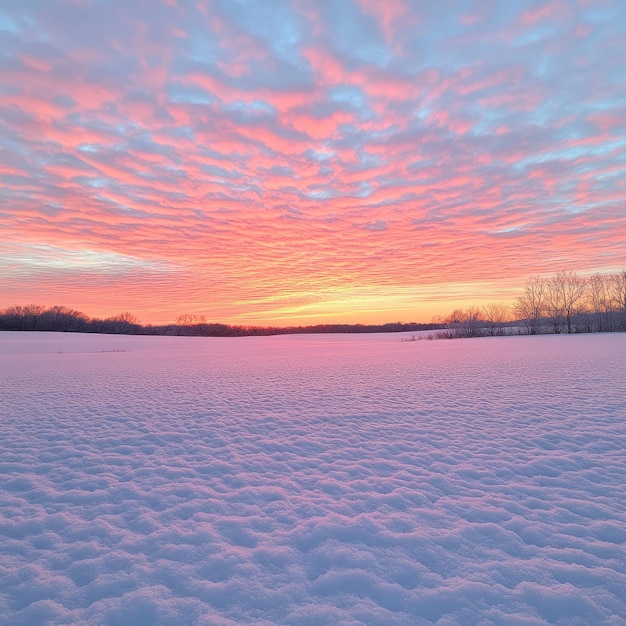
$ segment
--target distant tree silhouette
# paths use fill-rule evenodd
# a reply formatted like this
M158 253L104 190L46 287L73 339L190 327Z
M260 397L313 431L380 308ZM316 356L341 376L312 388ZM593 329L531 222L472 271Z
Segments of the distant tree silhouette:
M546 308L546 288L545 281L538 277L531 277L526 282L524 286L524 293L518 297L514 305L515 312L524 326L528 334L537 334L542 331L543 322L543 318Z
M579 315L583 310L584 299L587 286L587 281L573 272L567 271L561 271L548 281L548 294L552 293L557 294L556 298L560 302L568 334L573 332L573 325Z
M515 301L513 311L518 321L512 321L507 315L506 307L501 308L497 305L486 305L478 316L471 315L472 309L454 311L447 317L438 317L435 321L445 324L446 330L439 333L439 337L471 337L489 334L506 334L506 327L516 323L524 334L537 334L545 332L560 333L625 331L626 327L626 271L608 274L596 274L588 278L583 278L574 272L563 270L548 278L536 276L530 277L525 283L523 292Z
M615 314L617 310L617 303L611 293L611 284L610 275L597 273L589 278L587 284L586 305L590 312L588 319L588 328L589 332L610 332L614 329L615 321Z
M626 270L610 275L611 289L612 299L616 304L618 320L618 330L626 331Z
M6 309L2 312L4 320L3 326L8 325L12 326L17 330L39 330L42 316L45 310L43 306L32 304L22 306L13 306Z
M122 334L173 335L224 337L305 333L352 333L375 332L400 332L426 330L432 330L440 327L432 324L405 323L399 322L377 325L347 324L325 324L309 326L285 327L258 327L234 326L218 323L208 323L203 315L184 314L177 317L177 322L186 322L174 324L151 326L143 326L132 313L126 312L107 318L90 318L81 312L62 306L54 306L47 309L36 304L26 306L12 306L0 311L0 330L36 330Z
M482 313L487 333L492 336L504 335L506 331L506 325L511 319L511 311L509 306L499 303L492 303L482 307Z
M131 313L127 312L123 312L115 316L104 319L92 319L89 324L90 330L94 332L114 334L138 334L143 329L138 319Z
M183 326L189 326L206 323L206 318L204 315L192 314L182 314L177 316L176 321L176 325Z
M81 312L62 306L53 306L43 312L41 316L40 327L41 330L70 332L87 332L89 325L89 318Z

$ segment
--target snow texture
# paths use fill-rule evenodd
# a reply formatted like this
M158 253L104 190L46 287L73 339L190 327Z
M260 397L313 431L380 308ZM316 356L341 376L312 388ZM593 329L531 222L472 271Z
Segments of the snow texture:
M249 624L448 625L626 624L626 335L514 337L402 343L399 335L293 336L228 339L0 333L0 620L3 624L204 625Z

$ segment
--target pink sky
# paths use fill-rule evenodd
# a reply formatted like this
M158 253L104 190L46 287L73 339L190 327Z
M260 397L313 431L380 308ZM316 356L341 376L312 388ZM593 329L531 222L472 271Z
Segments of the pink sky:
M585 273L626 269L626 4L618 0L494 3L486 0L442 2L349 0L183 1L70 0L51 3L4 3L0 15L0 308L19 303L61 304L101 317L129 309L145 323L171 322L180 313L199 313L214 321L257 324L280 323L426 321L459 305L512 300L527 277L567 269Z

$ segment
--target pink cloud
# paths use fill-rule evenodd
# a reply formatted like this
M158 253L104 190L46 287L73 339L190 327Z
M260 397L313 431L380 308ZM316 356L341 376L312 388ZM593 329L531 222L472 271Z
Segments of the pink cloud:
M570 14L570 8L568 4L561 0L551 2L541 3L535 8L530 8L522 12L519 21L525 26L532 26L543 20L553 20L565 18Z
M374 0L358 0L361 10L373 16L379 23L388 44L398 51L401 49L397 43L396 33L397 27L401 24L405 27L408 25L415 27L419 21L419 17L416 13L405 0L390 0L381 3Z
M373 290L455 281L461 266L467 281L502 280L522 282L528 272L549 271L554 258L569 259L572 269L593 269L599 247L614 266L626 263L624 222L617 209L623 196L620 95L625 91L609 43L619 39L599 14L584 41L573 36L590 18L571 10L566 27L544 40L534 26L559 23L562 6L524 3L523 32L510 47L502 43L509 18L498 6L474 5L467 12L481 20L461 20L436 6L419 12L408 3L375 3L363 0L350 24L334 24L333 3L268 3L269 16L255 17L213 5L156 4L150 14L137 15L133 3L124 5L129 17L114 32L102 14L85 35L62 13L57 17L27 9L49 39L49 48L40 48L19 34L7 42L15 55L0 68L3 87L0 152L0 237L17 245L48 245L63 250L120 255L130 267L160 261L176 269L176 281L160 271L137 274L137 292L130 301L156 320L150 293L158 292L170 308L192 302L217 320L247 315L260 320L271 309L238 304L266 298L316 300L322 309L330 291L353 282ZM60 276L56 294L78 299L106 291L113 279L105 272L88 287L74 269ZM48 288L33 275L24 284L35 294ZM75 19L96 9L87 4L75 8ZM131 278L119 292L131 298ZM307 314L295 304L290 315Z

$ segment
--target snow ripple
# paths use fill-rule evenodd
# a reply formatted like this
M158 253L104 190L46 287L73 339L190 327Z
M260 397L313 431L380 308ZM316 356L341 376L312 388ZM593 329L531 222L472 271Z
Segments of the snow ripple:
M229 339L117 337L82 338L91 347L80 350L80 336L13 334L0 355L0 550L0 612L12 625L85 623L113 625L220 624L494 624L626 624L626 426L626 335L481 339L466 341L400 343L395 335L368 337L286 337Z

